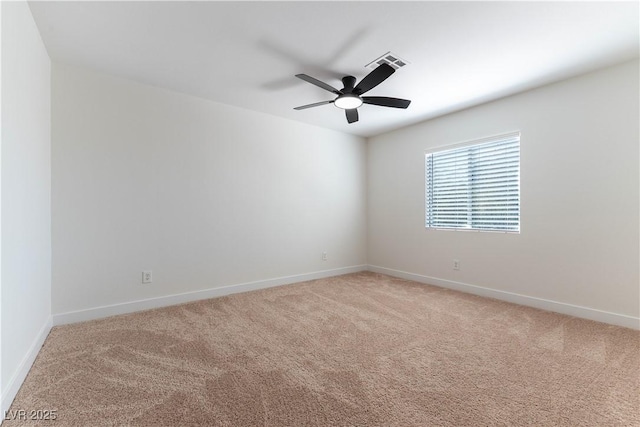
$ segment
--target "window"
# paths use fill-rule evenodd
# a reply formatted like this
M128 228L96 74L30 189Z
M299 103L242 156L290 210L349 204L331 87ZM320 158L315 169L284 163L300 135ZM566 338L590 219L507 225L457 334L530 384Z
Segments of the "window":
M489 231L520 232L520 133L512 133L499 136L457 145L443 151L430 151L425 154L425 227L430 228L457 229Z

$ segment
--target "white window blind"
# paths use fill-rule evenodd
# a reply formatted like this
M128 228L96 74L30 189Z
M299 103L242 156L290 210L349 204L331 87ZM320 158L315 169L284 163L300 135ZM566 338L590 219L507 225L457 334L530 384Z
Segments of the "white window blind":
M474 142L446 150L425 153L425 180L426 228L462 229L513 232L520 232L520 133L513 133Z

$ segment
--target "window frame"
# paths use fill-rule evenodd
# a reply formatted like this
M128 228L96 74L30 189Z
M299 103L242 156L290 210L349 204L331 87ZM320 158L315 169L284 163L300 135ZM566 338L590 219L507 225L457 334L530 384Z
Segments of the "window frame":
M425 230L448 231L481 232L511 234L521 234L522 226L522 203L521 180L521 142L522 144L521 131L514 131L457 143L440 145L429 148L424 151L424 189L423 193L424 199L424 222ZM510 230L487 228L470 228L473 221L473 216L467 220L469 227L451 227L433 226L429 225L429 220L428 215L429 211L427 189L427 156L434 153L442 152L485 144L513 138L518 138L518 168L517 183L518 205L518 220L517 229Z

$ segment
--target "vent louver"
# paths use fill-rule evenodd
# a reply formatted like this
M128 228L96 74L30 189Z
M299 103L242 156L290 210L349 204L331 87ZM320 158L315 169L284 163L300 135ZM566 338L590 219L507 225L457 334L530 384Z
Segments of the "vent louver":
M372 70L383 64L388 64L396 70L407 65L409 61L402 59L397 55L391 52L387 52L369 63L364 67Z

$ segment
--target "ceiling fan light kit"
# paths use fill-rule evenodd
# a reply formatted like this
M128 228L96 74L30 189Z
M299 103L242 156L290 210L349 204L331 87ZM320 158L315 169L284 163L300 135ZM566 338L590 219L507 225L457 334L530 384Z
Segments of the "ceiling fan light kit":
M359 96L352 94L344 94L346 95L341 95L337 97L334 101L334 106L335 106L341 109L352 109L360 107L363 103L363 100Z
M337 107L344 110L348 123L353 123L359 120L357 108L364 104L406 109L412 101L398 98L384 97L367 97L362 95L377 86L389 77L395 72L395 68L387 63L382 63L366 76L356 85L356 78L352 76L346 76L342 78L343 88L339 90L319 80L305 74L297 74L296 77L330 92L338 96L334 99L296 107L293 109L300 110L333 103Z

